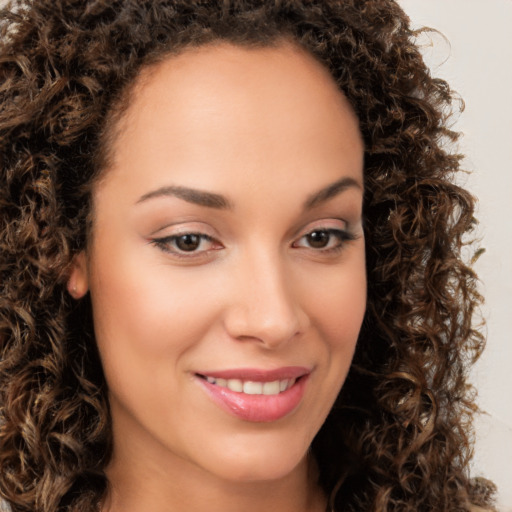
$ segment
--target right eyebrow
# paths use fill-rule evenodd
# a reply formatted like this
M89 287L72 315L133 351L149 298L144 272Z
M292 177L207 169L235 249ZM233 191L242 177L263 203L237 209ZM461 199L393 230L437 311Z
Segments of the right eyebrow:
M138 199L137 204L158 197L175 197L196 205L217 209L233 209L232 205L227 198L219 194L181 186L165 186L149 192L145 194Z

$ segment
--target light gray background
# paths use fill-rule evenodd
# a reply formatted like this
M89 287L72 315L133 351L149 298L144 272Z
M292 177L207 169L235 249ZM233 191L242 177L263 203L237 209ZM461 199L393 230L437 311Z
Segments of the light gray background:
M482 290L487 300L484 312L487 322L488 347L473 373L473 380L479 392L479 403L485 414L480 415L477 422L477 438L474 473L491 478L500 488L500 511L512 512L512 352L512 339L509 323L512 317L512 126L512 0L398 0L416 26L431 26L443 33L449 44L440 37L432 37L433 48L425 38L425 56L436 75L446 78L465 100L467 108L454 127L465 134L460 148L467 156L465 168L475 172L466 179L465 183L480 200L478 216L481 222L480 233L486 252L477 263L476 268L482 280Z
M476 269L482 281L482 291L486 299L484 313L487 323L488 346L473 373L473 380L479 392L479 405L486 412L477 418L477 438L474 473L490 478L498 484L500 492L500 511L512 511L512 340L510 324L512 315L512 0L398 0L416 26L428 26L437 29L448 39L448 43L438 36L432 39L433 47L425 47L424 53L433 70L433 74L446 78L465 100L466 108L454 127L465 134L460 147L466 155L465 168L474 172L465 180L467 186L479 199L479 212L481 244L487 251L477 262ZM421 38L427 44L429 38Z

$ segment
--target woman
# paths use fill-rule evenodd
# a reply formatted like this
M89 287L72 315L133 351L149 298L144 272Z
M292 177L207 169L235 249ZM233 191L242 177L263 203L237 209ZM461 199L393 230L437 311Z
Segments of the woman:
M457 137L446 126L452 94L446 83L429 77L405 15L393 1L326 2L266 1L201 2L167 1L17 2L2 15L1 78L1 367L0 492L13 511L258 510L300 511L347 510L467 510L490 503L490 485L469 480L470 426L474 405L465 378L469 363L479 355L484 343L471 321L480 300L473 275L460 256L473 224L473 197L451 182L460 158L442 147Z

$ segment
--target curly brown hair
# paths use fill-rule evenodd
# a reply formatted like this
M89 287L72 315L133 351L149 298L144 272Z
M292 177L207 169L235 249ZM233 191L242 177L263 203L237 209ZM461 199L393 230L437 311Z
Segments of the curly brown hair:
M453 182L461 159L449 149L457 136L447 125L456 98L446 82L432 77L423 61L407 16L393 0L216 0L192 2L181 0L14 0L0 15L0 494L15 512L96 511L109 485L104 472L111 454L111 427L105 383L93 333L89 298L74 303L65 288L73 256L86 247L90 220L91 186L106 166L116 123L128 103L131 87L142 68L189 47L223 40L237 45L271 46L284 39L298 43L326 66L358 116L365 145L365 234L367 246L368 306L351 370L333 409L311 446L320 470L320 483L335 511L461 511L489 504L493 485L469 479L468 464L471 455L474 394L467 381L468 370L485 343L474 321L481 299L476 288L476 276L460 255L474 224L474 197Z

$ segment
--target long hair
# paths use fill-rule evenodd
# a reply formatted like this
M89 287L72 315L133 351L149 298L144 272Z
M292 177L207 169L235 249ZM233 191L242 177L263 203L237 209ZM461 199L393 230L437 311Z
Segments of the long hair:
M325 66L358 115L365 146L364 187L364 217L367 248L368 306L351 370L331 413L311 446L320 470L319 481L335 511L396 511L469 510L470 504L488 505L493 486L470 480L468 469L472 443L471 418L476 406L466 373L483 348L484 340L474 323L481 299L476 288L476 277L461 255L474 226L474 197L454 183L461 157L450 150L458 135L449 129L449 115L459 103L446 82L432 77L424 63L407 17L393 0L216 0L191 2L183 0L15 0L0 15L0 491L14 512L96 511L109 486L104 471L111 455L112 435L105 381L94 338L89 297L76 304L68 296L65 285L73 256L85 248L91 221L91 187L107 166L116 124L129 102L134 81L142 69L185 49L223 40L240 46L273 46L286 39L306 49Z

